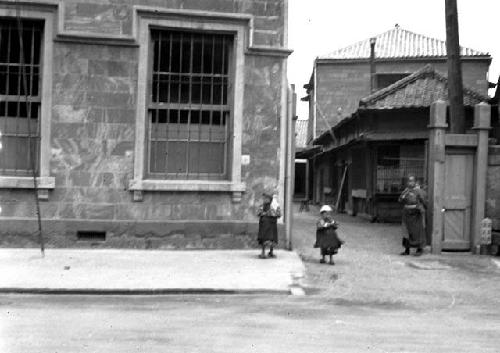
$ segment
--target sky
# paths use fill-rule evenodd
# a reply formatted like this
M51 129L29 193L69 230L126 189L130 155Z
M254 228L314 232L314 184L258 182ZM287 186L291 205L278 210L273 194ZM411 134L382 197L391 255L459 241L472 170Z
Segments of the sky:
M445 0L288 0L289 11L288 24L288 47L294 50L288 61L288 73L289 83L295 84L299 100L297 108L299 119L307 119L307 102L301 102L300 98L306 95L303 85L309 81L315 57L319 56L387 31L398 24L404 29L428 36L446 40L445 15L444 8ZM489 80L496 83L500 72L500 23L498 19L500 12L500 0L457 0L458 6L460 46L490 53L493 59L489 74Z

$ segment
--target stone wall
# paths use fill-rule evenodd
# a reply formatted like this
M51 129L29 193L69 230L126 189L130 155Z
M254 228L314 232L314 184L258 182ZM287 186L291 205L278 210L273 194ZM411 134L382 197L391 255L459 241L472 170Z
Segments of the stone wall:
M137 5L173 9L198 10L206 12L214 12L250 14L254 16L254 45L284 46L285 39L284 24L285 0L279 0L65 0L64 25L65 30L71 31L118 35L132 35L133 27L133 6Z
M66 40L54 42L53 65L54 71L52 97L50 176L55 177L55 189L49 191L48 201L40 201L44 235L49 247L86 246L150 248L229 248L254 246L258 221L256 214L263 190L280 184L280 131L284 118L281 107L283 90L282 79L286 73L286 57L274 55L245 55L242 153L250 156L250 163L242 167L242 182L246 183L247 189L240 202L233 202L231 193L215 192L145 192L141 202L134 202L132 192L128 190L129 182L133 178L134 158L143 158L134 155L138 65L138 47L133 45L96 43ZM66 31L119 35L130 35L132 30L132 5L159 6L165 8L254 14L254 44L282 48L284 44L285 0L251 0L85 1L64 1L64 27ZM34 194L31 190L0 189L0 201L2 208L0 234L0 246L37 246ZM106 242L77 242L76 232L80 230L106 231ZM279 224L280 244L285 245L284 226Z
M495 146L490 146L489 150L489 154L487 178L486 203L486 207L485 212L487 217L492 219L492 227L495 231L500 232L500 145Z

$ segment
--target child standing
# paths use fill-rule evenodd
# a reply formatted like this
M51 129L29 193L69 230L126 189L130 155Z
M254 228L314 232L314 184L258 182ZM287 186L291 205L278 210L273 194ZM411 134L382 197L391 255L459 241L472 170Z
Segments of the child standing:
M332 209L329 205L323 205L320 210L320 218L317 222L316 239L315 248L320 248L321 252L321 257L320 263L325 263L325 256L329 254L330 258L329 264L334 265L332 257L335 254L337 254L338 250L344 242L340 240L337 234L336 229L338 228L338 224L333 219L331 215Z
M281 211L276 199L271 193L263 193L263 203L258 212L259 220L258 243L262 247L262 251L258 258L262 259L266 258L265 254L266 246L269 246L269 251L268 256L271 258L276 257L273 251L278 242L277 220L281 215Z

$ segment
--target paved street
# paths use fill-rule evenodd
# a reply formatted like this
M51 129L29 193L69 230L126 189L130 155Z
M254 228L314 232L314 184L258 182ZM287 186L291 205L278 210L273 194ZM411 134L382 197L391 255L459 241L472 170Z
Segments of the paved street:
M315 217L310 214L298 214L295 223L295 245L306 266L306 296L270 295L107 296L21 295L0 295L0 352L12 353L101 352L329 352L484 353L500 352L500 271L489 258L458 254L402 258L396 254L400 251L400 228L394 225L373 224L343 215L338 216L341 237L347 242L337 257L335 266L319 264L318 250L312 248Z
M381 303L370 304L310 297L256 296L179 296L145 297L14 296L1 296L0 351L5 353L106 352L134 353L143 352L288 352L447 352L451 353L498 352L500 326L498 309L491 310L470 306L415 309Z

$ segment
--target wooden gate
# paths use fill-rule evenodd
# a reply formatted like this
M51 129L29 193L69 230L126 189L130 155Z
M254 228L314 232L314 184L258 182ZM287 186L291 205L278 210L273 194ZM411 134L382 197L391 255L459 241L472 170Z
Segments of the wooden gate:
M447 148L445 156L445 176L443 206L442 214L443 218L443 229L442 250L470 250L471 246L471 220L474 159L475 151L471 149L461 149Z
M478 252L480 248L480 224L484 216L488 151L488 132L490 127L491 109L487 103L481 103L475 106L473 133L459 134L448 133L446 120L447 110L447 104L441 100L431 105L428 164L429 196L429 218L432 252L439 253L443 250L473 251Z

